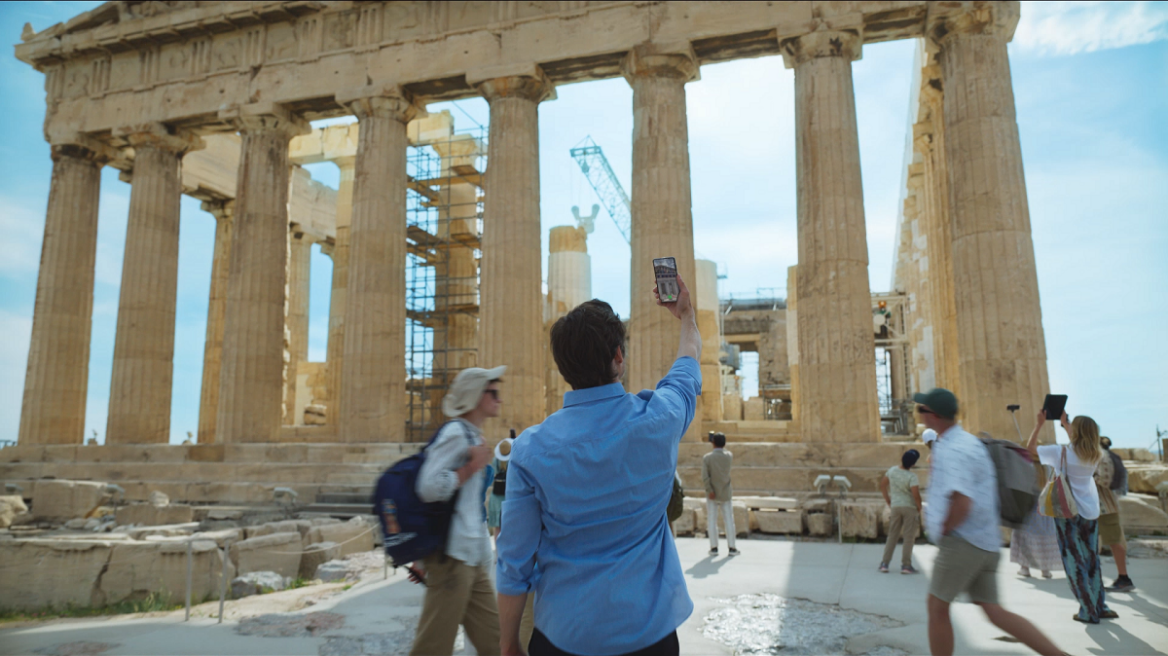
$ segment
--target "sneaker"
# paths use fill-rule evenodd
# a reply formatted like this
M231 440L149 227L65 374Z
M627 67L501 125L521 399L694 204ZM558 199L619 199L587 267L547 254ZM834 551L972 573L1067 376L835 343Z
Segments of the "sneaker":
M1105 588L1106 591L1111 592L1129 592L1135 589L1135 585L1128 576L1121 576L1116 579L1114 584Z
M716 547L709 549L709 555L714 556L718 555L719 551L717 547Z
M1031 574L1029 568L1023 565L1018 571L1018 575L1027 578L1031 577Z
M915 568L910 565L902 566L901 571L902 575L909 575L916 574L919 572Z
M888 573L889 569L888 564L886 563L881 563L878 569L882 573Z
M729 548L728 553L728 555L733 556L739 555L741 553L735 548Z

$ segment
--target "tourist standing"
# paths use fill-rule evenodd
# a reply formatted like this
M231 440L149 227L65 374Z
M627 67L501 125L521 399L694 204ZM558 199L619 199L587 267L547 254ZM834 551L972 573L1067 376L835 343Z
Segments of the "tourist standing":
M726 437L722 432L711 433L710 440L713 449L702 458L702 480L707 496L707 525L711 556L717 555L719 533L717 520L719 512L723 515L727 539L728 553L731 557L740 553L736 548L736 530L732 502L731 473L733 454L725 449Z
M487 418L498 416L501 405L498 383L507 367L502 366L491 369L472 368L461 371L454 379L442 405L443 414L455 419L444 426L427 450L425 460L419 471L416 488L419 499L425 503L446 502L456 497L444 552L426 557L422 563L413 563L427 588L411 656L452 655L459 624L464 627L467 637L480 655L499 654L499 618L491 576L492 550L483 505L483 491L487 482L484 470L491 458L491 451L482 439L481 428Z
M1094 474L1098 494L1100 499L1099 534L1100 544L1109 547L1115 560L1118 572L1118 576L1114 584L1105 589L1115 592L1128 592L1136 588L1128 574L1126 564L1126 540L1121 521L1121 513L1117 496L1126 493L1126 471L1121 458L1110 450L1111 440L1105 436L1100 438L1100 444L1104 451Z
M1078 513L1072 518L1054 518L1062 560L1069 584L1081 608L1072 619L1085 623L1096 624L1102 619L1117 618L1118 614L1106 606L1098 548L1099 496L1093 475L1102 455L1097 424L1090 417L1079 415L1070 424L1064 411L1060 423L1070 438L1070 445L1053 444L1037 446L1038 434L1046 420L1045 412L1040 410L1027 447L1045 465L1052 466L1055 474L1067 478Z
M1011 539L1010 560L1020 566L1018 576L1031 577L1031 567L1040 570L1043 578L1050 579L1054 568L1061 566L1061 554L1056 533L1056 529L1053 518L1041 514L1036 507L1031 510L1022 526L1012 531ZM1034 463L1040 488L1045 485L1047 475L1041 462Z
M491 467L494 473L488 495L487 505L488 525L492 537L497 537L500 531L502 512L502 505L505 497L506 487L506 480L507 462L495 457Z
M693 418L701 388L701 340L688 288L680 277L678 300L664 305L680 322L680 341L676 361L654 390L628 394L619 383L625 368L625 326L607 303L593 299L578 306L554 323L550 337L551 351L559 371L572 388L564 397L564 407L524 433L515 442L509 464L507 496L504 505L506 524L498 539L497 580L503 654L519 654L519 618L528 594L536 592L534 630L528 650L532 656L555 654L679 654L677 629L694 611L666 516L681 439Z
M916 574L917 570L913 567L911 559L914 542L919 530L919 522L922 505L917 474L911 470L919 459L921 453L911 448L902 455L900 465L891 467L880 480L880 491L890 508L891 518L888 530L888 535L879 571L887 574L889 564L899 538L904 535L901 574Z
M1040 654L1058 654L1062 653L1044 634L1025 618L1006 610L999 604L996 575L1000 555L999 508L995 468L983 443L957 425L958 402L953 392L939 387L926 394L914 394L921 421L939 434L933 450L926 523L928 536L938 547L927 603L929 642L932 655L947 656L953 653L954 637L949 608L957 596L964 592L982 609L993 624Z

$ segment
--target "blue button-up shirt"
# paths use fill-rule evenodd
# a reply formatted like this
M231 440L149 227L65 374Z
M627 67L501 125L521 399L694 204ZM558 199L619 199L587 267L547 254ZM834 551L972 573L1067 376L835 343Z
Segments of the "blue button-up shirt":
M565 393L563 408L516 439L509 464L501 534L498 539L497 590L503 594L520 595L534 589L536 596L534 625L557 647L568 652L593 656L612 656L649 647L673 632L693 611L666 514L677 464L679 442L693 418L701 385L700 366L692 357L679 358L655 390L629 394L617 383Z

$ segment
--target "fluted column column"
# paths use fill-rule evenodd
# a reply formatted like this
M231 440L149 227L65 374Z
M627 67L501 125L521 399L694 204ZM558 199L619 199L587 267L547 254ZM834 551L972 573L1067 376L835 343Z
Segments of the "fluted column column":
M219 403L216 432L219 443L277 441L282 418L285 267L287 252L289 173L288 145L291 137L308 132L308 124L277 105L267 104L260 106L247 106L225 113L224 117L235 121L242 136L234 227L227 291Z
M82 143L54 144L51 149L53 164L21 412L18 444L83 444L92 315L101 167L110 159L111 151L82 139Z
M630 52L623 63L623 74L633 90L633 110L631 210L632 223L630 313L627 386L630 391L654 389L676 358L680 335L678 322L654 302L651 291L655 283L652 259L673 256L695 302L696 296L685 83L698 78L698 64L692 52L659 52L654 46L642 46ZM690 433L700 432L701 414L699 405Z
M798 325L801 410L799 414L803 439L807 442L859 442L880 440L866 237L856 117L851 62L860 57L861 39L855 32L823 30L781 42L785 66L795 70L798 249Z
M938 44L944 91L944 118L952 232L962 415L967 428L1001 437L1012 435L1015 428L1005 408L1009 403L1021 404L1020 417L1033 416L1040 407L1049 384L1034 251L1007 48L1018 21L1019 3L971 2L931 16L928 34Z
M343 157L332 160L339 170L339 186L337 198L336 225L334 243L331 250L333 269L326 357L328 381L326 423L335 426L340 412L340 395L343 366L344 342L344 329L348 280L348 268L350 248L350 231L353 203L356 157Z
M290 230L288 237L288 256L287 307L286 326L288 333L288 359L286 365L284 403L284 425L297 425L304 419L296 416L295 410L296 406L298 365L308 359L309 306L310 300L311 251L312 240L306 233Z
M216 429L227 285L233 228L234 201L205 202L201 206L202 210L211 214L216 220L216 225L204 353L197 442L201 444L216 443Z
M405 382L405 289L406 245L407 123L418 111L401 88L369 88L338 95L337 101L348 106L360 122L353 194L350 253L344 327L344 363L340 392L339 436L342 442L406 441Z
M495 440L505 437L509 428L519 432L545 419L545 380L542 320L540 201L538 103L552 96L554 88L538 68L527 74L478 80L476 86L490 104L489 155L486 171L481 270L480 343L478 367L509 366L501 393L504 401L500 417L486 425L487 438Z
M106 444L144 444L169 442L175 334L180 206L182 192L180 165L184 153L201 145L196 138L173 136L163 125L151 124L118 130L114 136L124 136L134 150L134 162L113 360L106 434Z

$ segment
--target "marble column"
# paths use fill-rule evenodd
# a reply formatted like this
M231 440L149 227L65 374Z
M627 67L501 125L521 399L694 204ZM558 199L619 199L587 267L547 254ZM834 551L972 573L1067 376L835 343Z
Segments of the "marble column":
M55 144L51 147L53 167L46 217L18 437L20 445L83 444L86 406L101 169L113 153L84 139L82 144Z
M863 442L880 440L865 223L851 62L860 56L861 38L853 32L823 30L781 42L785 66L795 70L798 251L798 321L801 431L804 442Z
M288 358L286 364L284 400L284 425L298 425L303 423L303 417L297 417L295 411L298 386L297 380L299 364L308 360L308 347L311 253L312 239L304 233L292 230L288 234L287 297L287 307L286 326L288 334Z
M337 101L348 106L360 122L354 184L344 327L344 363L340 390L339 437L342 442L406 441L405 379L405 309L407 145L407 123L418 112L411 99L398 87L376 90L368 89L337 95Z
M235 121L242 136L233 237L226 300L219 404L216 431L219 443L277 442L282 421L285 269L287 253L289 173L288 145L291 137L308 132L308 124L277 105L267 104L260 107L248 106L226 113L225 118Z
M931 14L928 34L938 46L944 91L944 123L952 232L952 250L956 304L962 418L967 430L988 432L1000 438L1014 435L1015 427L1005 407L1009 404L1020 404L1019 417L1034 417L1049 389L1045 344L1022 158L1007 49L1018 21L1019 2L978 3Z
M328 380L326 406L326 423L335 426L340 412L341 384L343 369L344 339L344 329L348 279L348 268L350 249L350 230L352 213L356 157L342 157L332 160L339 170L339 185L337 203L335 237L331 252L333 267L326 358Z
M506 76L477 81L476 86L490 105L489 156L486 173L481 268L480 344L478 367L509 366L502 389L503 406L500 417L486 425L487 437L493 441L506 436L509 428L519 432L545 419L545 378L542 316L543 312L541 250L538 103L554 94L552 85L537 68L531 74Z
M170 135L164 125L153 124L116 131L114 136L124 136L134 150L134 161L113 360L105 444L164 444L169 442L175 337L181 185L181 159L184 153L199 145L196 139Z
M234 200L204 201L201 208L216 218L216 225L204 353L197 442L202 445L216 442L216 429L227 286L233 228Z
M631 210L631 276L627 387L632 392L654 388L676 359L680 336L680 324L668 311L656 305L651 291L655 283L652 259L664 257L675 257L680 275L690 288L692 302L696 297L685 84L698 78L698 64L692 52L660 52L647 45L629 52L623 64L623 74L633 90L633 110ZM701 429L701 404L689 432L696 435Z
M563 225L551 228L549 232L548 289L545 311L546 341L550 340L550 328L555 322L577 306L593 298L591 284L591 262L587 247L587 231L582 227ZM547 380L546 385L546 412L550 415L563 407L563 395L572 389L561 374L549 350L546 359Z

